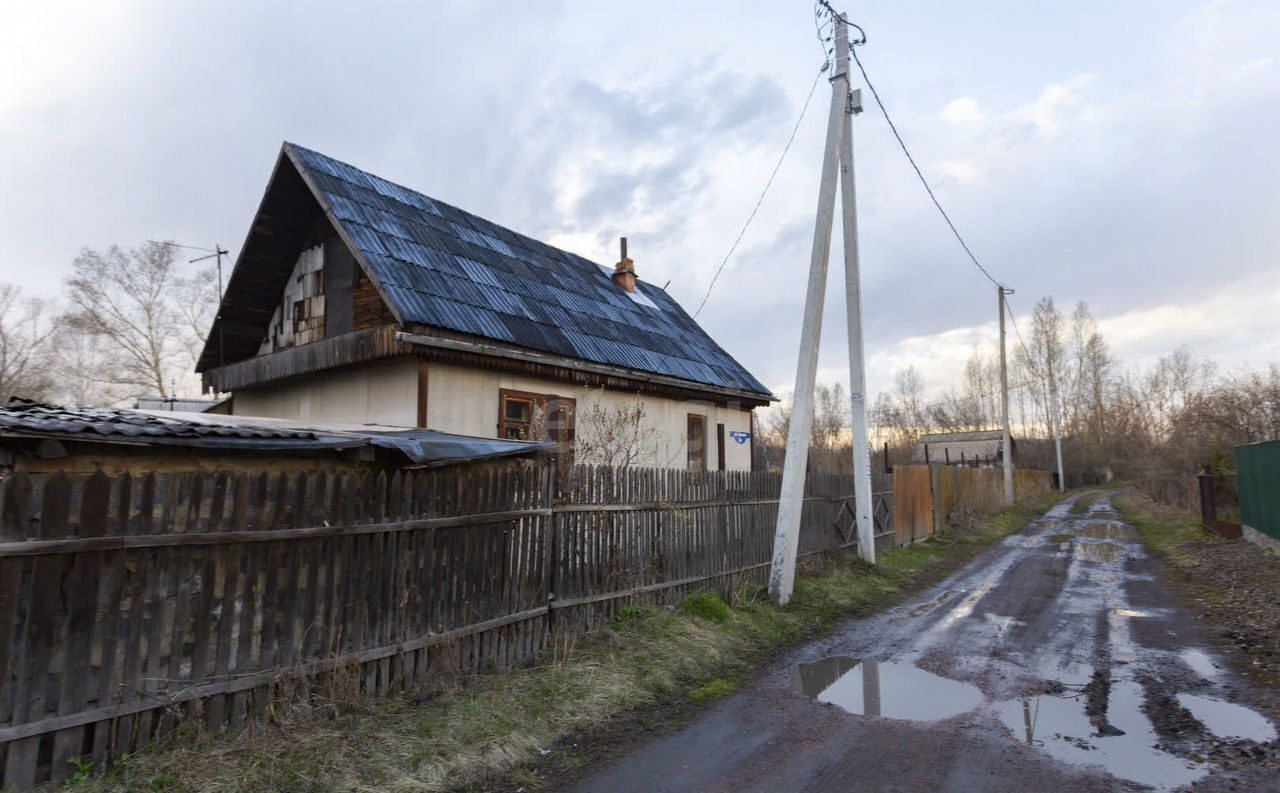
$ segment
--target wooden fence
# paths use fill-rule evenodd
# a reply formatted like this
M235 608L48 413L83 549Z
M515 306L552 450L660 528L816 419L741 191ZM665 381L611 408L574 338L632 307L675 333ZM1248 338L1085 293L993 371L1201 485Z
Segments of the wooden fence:
M73 775L77 760L98 766L168 737L180 723L222 733L265 715L271 702L318 690L350 696L376 696L411 688L436 687L482 669L506 669L528 660L548 645L552 632L591 628L626 602L673 600L694 589L728 590L742 583L766 581L781 477L770 473L676 471L579 467L557 474L541 459L388 473L133 474L13 474L4 478L0 514L0 760L4 787L20 790ZM802 524L800 553L810 555L854 545L850 478L810 475ZM891 505L880 492L875 509L880 537L892 538Z
M942 465L895 465L893 489L895 502L894 517L897 545L906 545L924 539L943 528L950 521L962 518L967 515L990 513L1004 505L1003 471L998 468L972 468ZM1019 500L1040 496L1053 490L1053 474L1041 471L1020 469L1014 471L1015 498Z

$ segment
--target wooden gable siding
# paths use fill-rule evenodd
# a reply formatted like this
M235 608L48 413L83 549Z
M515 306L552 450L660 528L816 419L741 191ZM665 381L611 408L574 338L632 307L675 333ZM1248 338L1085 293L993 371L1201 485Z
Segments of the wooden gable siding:
M299 255L274 313L266 336L257 353L261 355L325 339L325 287L324 283L325 245L319 244L303 250Z
M357 331L397 324L397 321L379 294L375 285L361 269L357 267L354 292L353 329Z

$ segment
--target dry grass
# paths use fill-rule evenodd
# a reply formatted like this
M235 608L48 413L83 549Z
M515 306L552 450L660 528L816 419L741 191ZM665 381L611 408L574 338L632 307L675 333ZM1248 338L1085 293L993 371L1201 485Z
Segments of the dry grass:
M830 629L839 618L870 612L898 593L934 581L993 541L1022 527L1054 499L1004 512L914 546L885 552L874 567L848 557L831 561L820 574L798 577L793 603L782 609L771 604L758 586L739 590L722 622L700 615L705 609L626 608L620 611L610 627L550 649L539 664L504 675L483 675L437 695L399 696L373 705L317 701L276 710L277 722L230 739L183 738L167 749L126 759L104 777L79 780L72 787L94 793L165 791L200 793L327 791L435 791L491 789L499 780L536 787L537 777L523 771L563 736L588 731L626 711L658 703L709 699L728 692L743 673L769 651Z

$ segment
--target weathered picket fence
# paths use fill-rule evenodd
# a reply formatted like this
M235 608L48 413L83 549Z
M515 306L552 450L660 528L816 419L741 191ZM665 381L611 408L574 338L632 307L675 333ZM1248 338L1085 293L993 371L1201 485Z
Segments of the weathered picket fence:
M547 459L408 471L220 474L181 472L10 475L4 478L0 507L0 759L3 787L19 790L67 779L85 762L98 766L170 736L180 724L219 733L264 716L272 702L315 691L365 697L443 684L483 669L507 670L547 648L553 632L569 633L599 624L621 605L646 600L669 601L698 588L728 592L739 584L766 580L781 480L778 474L576 467L557 473ZM815 475L808 478L800 552L810 555L853 545L851 481L845 477ZM891 506L881 493L877 498L878 534L892 539Z
M972 468L942 465L899 465L894 468L893 490L895 503L894 518L897 545L907 545L927 538L950 522L961 519L966 515L989 513L1000 508L1004 503L1003 471L998 468ZM1049 472L1027 469L1013 471L1015 497L1019 500L1037 497L1053 491L1053 477Z

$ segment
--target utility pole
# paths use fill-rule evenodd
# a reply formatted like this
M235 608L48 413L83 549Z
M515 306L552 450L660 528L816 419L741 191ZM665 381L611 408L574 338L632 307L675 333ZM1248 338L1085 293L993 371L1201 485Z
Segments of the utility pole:
M769 584L771 598L780 604L788 603L793 590L813 409L813 400L834 213L836 180L839 176L843 185L845 256L848 292L852 406L854 426L855 496L860 549L864 557L874 559L870 501L869 452L867 448L859 284L851 143L848 139L849 117L853 112L848 77L849 49L847 23L834 13L835 64L830 80L832 91L800 345Z
M1005 501L1006 505L1013 505L1014 499L1013 466L1010 419L1008 377L1006 346L1006 327L1005 323L1006 307L1005 296L1014 292L998 284L999 315L1000 366L1002 393L1002 452Z
M1061 422L1058 387L1055 373L1050 362L1049 371L1051 406L1059 488L1060 492L1065 492L1065 480L1061 444Z
M230 252L221 248L219 244L215 243L215 250L209 255L189 260L189 263L195 263L216 257L218 296L218 306L215 316L215 321L222 319L221 315L223 296L223 279L222 258ZM219 348L218 359L219 367L225 362L223 329L222 323L218 321L218 344Z
M844 260L845 264L848 345L850 383L852 446L855 506L859 551L862 558L871 564L875 562L873 503L870 469L870 454L865 397L865 374L855 180L853 152L853 133L851 116L861 113L861 91L856 89L849 94L849 105L845 115L845 126L840 145L840 172ZM843 20L836 23L843 29Z

